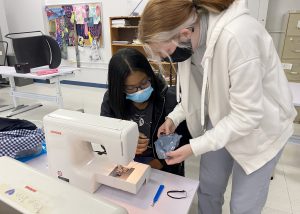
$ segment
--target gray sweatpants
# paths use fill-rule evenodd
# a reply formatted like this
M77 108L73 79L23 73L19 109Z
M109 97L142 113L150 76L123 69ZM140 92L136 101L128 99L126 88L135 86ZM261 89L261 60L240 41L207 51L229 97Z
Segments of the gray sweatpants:
M281 155L282 150L270 161L261 168L249 175L247 175L241 167L232 157L225 148L220 150L206 153L201 156L200 167L200 184L198 192L199 204L198 211L199 209L199 214L222 214L222 206L224 202L224 195L230 174L232 173L232 189L230 205L230 214L260 214L265 204L267 198L270 180L274 169Z

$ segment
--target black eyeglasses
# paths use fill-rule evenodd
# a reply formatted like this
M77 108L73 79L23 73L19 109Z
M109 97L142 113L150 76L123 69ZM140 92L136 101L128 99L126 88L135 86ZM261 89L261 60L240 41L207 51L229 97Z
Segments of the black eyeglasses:
M142 90L150 86L151 84L151 79L145 79L142 81L141 82L139 86L125 86L125 93L131 94L137 92L139 89Z

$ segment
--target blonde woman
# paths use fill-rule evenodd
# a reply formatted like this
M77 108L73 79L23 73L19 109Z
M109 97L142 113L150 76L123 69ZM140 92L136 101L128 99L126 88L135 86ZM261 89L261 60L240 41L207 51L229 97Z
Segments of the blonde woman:
M293 120L296 114L286 78L271 38L262 25L249 15L245 0L198 0L193 2L189 0L150 0L144 10L139 27L139 38L148 48L152 57L158 57L167 61L178 62L178 96L181 100L174 110L167 116L163 125L159 128L158 133L172 133L179 123L186 119L189 130L193 137L188 144L168 154L167 164L173 164L180 163L191 155L201 155L200 167L199 208L199 213L210 214L221 213L224 200L224 194L230 174L232 174L232 191L230 205L231 213L259 214L266 202L271 175L286 143L293 132Z

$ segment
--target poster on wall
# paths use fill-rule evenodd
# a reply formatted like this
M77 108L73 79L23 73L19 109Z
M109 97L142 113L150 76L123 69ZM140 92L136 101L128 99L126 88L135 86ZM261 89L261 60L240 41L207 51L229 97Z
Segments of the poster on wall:
M79 62L79 58L80 50L88 50L90 61L96 61L101 60L100 50L103 46L103 33L102 28L103 24L102 13L102 7L101 3L90 3L88 4L76 4L64 5L46 6L45 11L48 19L49 29L49 34L56 40L60 47L63 59L68 59L68 47L75 47L76 55L76 61Z

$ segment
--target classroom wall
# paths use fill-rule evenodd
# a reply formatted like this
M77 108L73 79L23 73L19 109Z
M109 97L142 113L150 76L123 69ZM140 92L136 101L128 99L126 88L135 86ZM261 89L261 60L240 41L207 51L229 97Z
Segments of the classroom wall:
M111 56L110 38L109 21L109 17L112 16L127 15L127 9L123 10L126 8L126 1L114 0L93 1L93 0L46 0L45 3L46 5L69 4L73 3L74 4L100 2L102 2L103 12L102 16L103 20L103 31L104 47L100 49L100 52L102 60L101 62L94 63L90 63L82 57L81 67L81 71L76 73L76 77L71 80L92 83L103 84L107 84L107 70L108 62ZM71 54L73 54L73 61L75 61L75 50L73 47ZM85 54L82 52L82 56ZM43 18L46 19L46 17Z
M250 11L250 14L258 20L261 24L265 26L266 22L267 11L269 2L269 0L247 0L247 4Z
M81 3L102 2L103 10L103 19L104 41L105 46L102 51L104 60L103 61L107 62L111 56L110 43L109 20L109 16L114 16L129 15L129 11L132 11L132 9L140 0L103 0L101 1L93 0L31 0L21 1L23 0L0 0L4 3L7 19L7 23L9 27L9 32L17 32L24 31L41 30L47 33L47 23L45 19L44 9L45 5L72 4ZM142 1L146 2L146 0ZM141 7L144 3L142 3Z
M110 38L109 21L109 17L114 16L127 16L132 11L134 7L140 0L104 0L100 1L92 0L28 0L25 1L21 0L0 0L0 6L6 13L8 32L20 32L25 31L40 30L47 33L47 20L44 13L44 9L45 5L69 4L84 3L101 2L103 7L103 21L104 43L104 47L100 50L103 61L96 63L91 63L83 62L81 71L77 73L75 77L71 80L93 83L105 84L107 81L107 65L111 55ZM0 16L4 14L0 10ZM1 2L4 6L1 7Z
M26 1L18 0L4 0L5 9L6 13L8 28L10 32L30 31L35 30L42 30L43 24L42 13L41 8L42 10L42 1L40 0L24 0Z
M109 17L116 16L129 15L132 10L141 0L101 0L97 1L85 0L26 0L0 0L0 26L3 35L9 32L15 32L37 30L41 30L47 33L47 21L44 12L44 6L46 5L81 3L102 2L103 10L103 20L104 42L104 46L101 50L101 55L103 59L100 63L82 63L83 67L73 80L85 82L105 84L107 77L107 65L111 56L109 22ZM300 0L269 0L266 27L272 36L275 44L278 48L278 43L281 33L282 18L283 14L290 9L300 9ZM249 0L250 8L253 15L257 16L259 12L256 6L258 1L267 1L265 0ZM136 10L140 13L148 0L144 0ZM7 20L7 25L4 24Z

